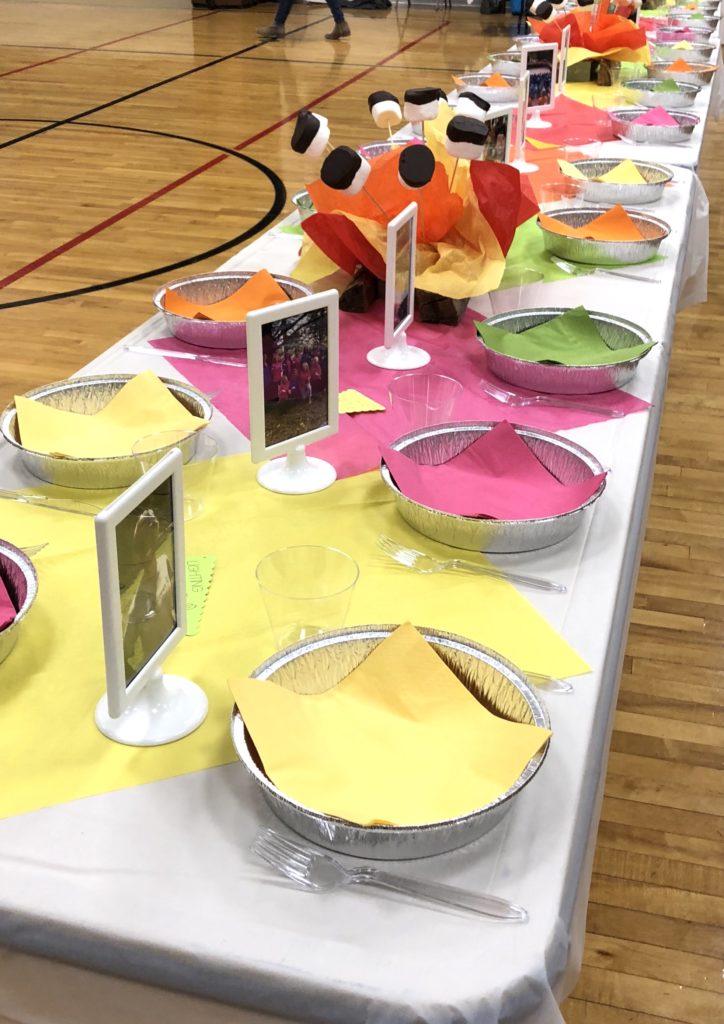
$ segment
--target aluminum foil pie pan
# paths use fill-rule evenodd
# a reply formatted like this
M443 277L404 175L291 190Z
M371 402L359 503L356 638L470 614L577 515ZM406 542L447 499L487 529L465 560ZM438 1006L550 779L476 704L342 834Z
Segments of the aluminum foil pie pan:
M312 842L338 852L372 859L395 860L427 857L453 850L477 839L497 825L513 805L518 794L532 780L546 756L548 744L532 757L514 784L502 795L470 814L438 822L414 826L362 826L306 807L288 796L269 780L237 707L233 707L230 736L238 756L274 813L290 828ZM521 671L498 654L464 637L430 628L417 627L424 638L479 702L493 713L508 720L550 728L548 713ZM269 679L300 692L318 693L334 687L355 668L397 627L393 625L365 625L327 632L291 645L269 658L251 673L252 678Z
M563 259L575 262L603 266L626 265L644 262L656 255L662 242L668 237L671 229L666 222L648 213L627 208L626 212L644 237L640 240L626 241L597 240L564 235L548 229L537 222L542 233L546 250ZM601 208L594 207L553 209L546 214L564 225L576 228L585 226L602 213Z
M140 462L132 454L107 458L73 458L36 452L25 447L20 440L15 403L11 402L0 416L0 432L6 441L19 452L22 463L32 474L40 479L56 485L93 490L126 487L141 476ZM91 415L101 410L134 375L130 374L107 374L103 375L72 378L45 385L27 392L24 397L64 410ZM213 413L213 405L203 393L185 382L163 377L159 378L178 401L195 416L209 421ZM186 439L178 444L185 462L192 458L195 450L197 432L191 430Z
M503 380L518 387L547 394L568 395L588 395L608 391L623 386L632 378L640 361L650 350L634 359L624 360L618 363L578 366L536 362L501 353L487 346L482 337L477 337L485 351L488 369ZM610 348L619 349L641 344L651 344L653 339L644 329L627 320L603 312L588 312L603 339ZM486 323L512 333L519 333L544 323L570 310L548 307L508 312L487 318Z
M398 512L413 529L435 541L457 548L495 553L511 553L540 549L556 544L571 535L581 523L586 509L592 506L605 489L605 479L593 496L575 510L551 517L509 521L458 516L427 507L405 496L395 484L388 468L383 461L380 475L394 495ZM488 421L436 425L411 432L391 443L392 450L401 451L421 465L435 465L448 461L496 426L497 422ZM516 432L545 467L564 484L578 483L605 471L596 458L584 448L566 438L541 429L512 424Z
M583 191L584 201L608 205L647 204L657 201L662 197L665 187L673 178L673 172L663 165L636 160L632 161L644 179L644 183L618 184L594 180L610 171L621 163L621 159L609 158L596 158L572 161L573 166L586 176Z

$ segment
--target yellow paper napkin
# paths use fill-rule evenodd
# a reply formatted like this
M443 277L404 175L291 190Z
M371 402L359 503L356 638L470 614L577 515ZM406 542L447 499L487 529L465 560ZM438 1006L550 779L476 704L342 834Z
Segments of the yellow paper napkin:
M300 694L273 682L249 679L230 682L231 690L269 778L283 792L307 807L363 825L378 824L417 825L445 820L474 811L506 792L551 733L536 726L508 722L489 712L472 695L410 623L400 626L342 681L324 693Z
M616 184L641 184L647 182L632 160L626 159L604 174L598 177L598 181Z
M191 415L152 371L144 371L128 381L103 409L92 415L81 414L55 408L22 396L15 397L20 437L23 445L33 451L73 458L106 458L131 454L133 444L144 436L161 432L181 430L190 433L206 425L207 420Z
M558 163L559 168L562 173L567 176L579 180L587 180L586 176L573 164L568 161L560 159Z
M384 411L384 406L354 389L347 389L339 393L339 413L353 414L358 413Z

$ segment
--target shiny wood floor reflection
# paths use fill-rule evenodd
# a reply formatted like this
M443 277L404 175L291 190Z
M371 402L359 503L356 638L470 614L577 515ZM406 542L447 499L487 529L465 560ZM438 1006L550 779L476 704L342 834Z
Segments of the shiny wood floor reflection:
M167 275L153 270L194 256L250 232L274 203L273 181L245 156L268 168L292 191L304 184L305 166L288 150L288 119L300 105L313 105L333 121L336 143L359 143L361 124L369 124L365 97L375 88L399 92L414 83L448 85L450 72L480 66L486 53L508 45L513 18L481 18L473 8L446 13L400 5L387 12L351 12L352 39L331 45L322 38L331 25L326 5L294 6L284 42L259 45L254 29L271 21L274 6L210 13L181 0L49 0L39 3L0 0L3 29L0 50L0 201L3 223L0 292L3 356L0 366L0 407L17 391L68 375L150 315L149 295ZM724 315L724 173L718 159L724 128L710 122L701 173L712 205L710 302L678 318L652 499L609 764L588 918L588 931L581 979L563 1011L569 1024L710 1024L722 1018L724 931L724 820L722 687L724 654L724 361L720 348ZM63 299L57 295L140 274L146 279ZM213 269L224 255L196 260L191 270Z

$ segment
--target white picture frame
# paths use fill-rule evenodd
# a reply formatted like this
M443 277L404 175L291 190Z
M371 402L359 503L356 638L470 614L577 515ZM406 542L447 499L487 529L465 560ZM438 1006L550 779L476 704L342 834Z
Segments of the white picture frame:
M528 73L529 77L528 92L528 109L530 113L541 114L554 110L558 80L558 65L557 61L558 49L558 43L537 43L524 46L521 53L521 77ZM541 94L549 98L542 103L537 102L539 90Z
M511 164L522 173L533 173L539 169L538 165L525 161L525 136L527 120L529 73L527 72L519 78L518 93L517 112L516 125L516 145L515 158Z
M190 680L162 674L161 664L186 634L185 546L184 541L182 458L179 448L172 449L95 517L95 527L106 682L106 693L96 708L96 723L101 732L120 743L143 746L170 742L194 730L205 718L208 706L205 694ZM131 662L139 648L141 659L136 669Z
M421 348L407 344L406 332L414 319L416 253L418 207L417 202L411 202L387 224L384 330L384 344L374 348L367 353L367 359L372 364L385 369L413 369L426 365L430 360L429 354ZM404 311L400 313L400 305L407 303ZM400 288L400 278L404 282Z
M513 141L513 116L517 108L515 103L492 107L485 117L485 121L489 126L489 134L484 147L482 159L502 163L509 163ZM505 141L502 153L500 147L500 134L504 135ZM488 155L488 149L492 150L492 155Z
M263 486L281 493L307 493L330 485L337 478L334 468L322 460L305 457L304 449L307 445L337 434L339 427L339 295L335 289L250 312L247 317L247 351L249 395L251 458L256 464L270 458L274 460L261 467L256 477ZM314 425L297 433L289 431L295 422L303 422L306 415ZM297 370L296 384L292 384L290 360L303 359ZM321 389L314 387L314 359L320 368ZM274 367L279 360L285 368L277 381Z
M571 28L569 24L562 31L561 42L558 57L558 94L562 96L567 79L568 57L569 53Z
M391 348L413 321L415 288L415 266L418 207L416 202L412 202L395 217L389 221L387 229L386 265L385 314L385 346ZM404 284L400 292L401 297L398 301L398 280L401 275L404 279ZM407 301L406 309L401 315L398 306ZM400 261L404 264L400 274Z

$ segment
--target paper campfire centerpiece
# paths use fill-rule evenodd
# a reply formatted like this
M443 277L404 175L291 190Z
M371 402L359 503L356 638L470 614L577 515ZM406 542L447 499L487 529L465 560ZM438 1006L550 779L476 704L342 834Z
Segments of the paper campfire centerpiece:
M529 24L542 42L561 44L562 32L569 25L571 30L568 58L568 68L585 61L600 61L604 59L615 62L627 61L648 63L650 58L646 35L643 29L636 27L629 19L616 15L600 13L594 27L592 27L592 12L589 7L557 16L547 22L530 19Z
M428 322L457 323L470 298L497 288L504 273L505 261L517 227L537 212L537 205L522 193L520 174L514 167L488 159L456 159L446 147L447 127L454 112L441 100L436 118L426 121L426 144L430 155L419 161L410 159L418 142L396 145L380 156L372 158L363 189L351 194L317 180L306 186L316 211L301 224L305 235L300 261L294 271L295 278L309 284L340 269L355 278L360 272L380 283L385 279L386 224L414 199L418 205L417 260L415 281L418 318ZM367 301L352 308L363 312L377 295L374 288L365 291ZM409 168L428 163L426 173L416 178ZM428 182L417 187L417 181L427 178L434 159L434 169Z

